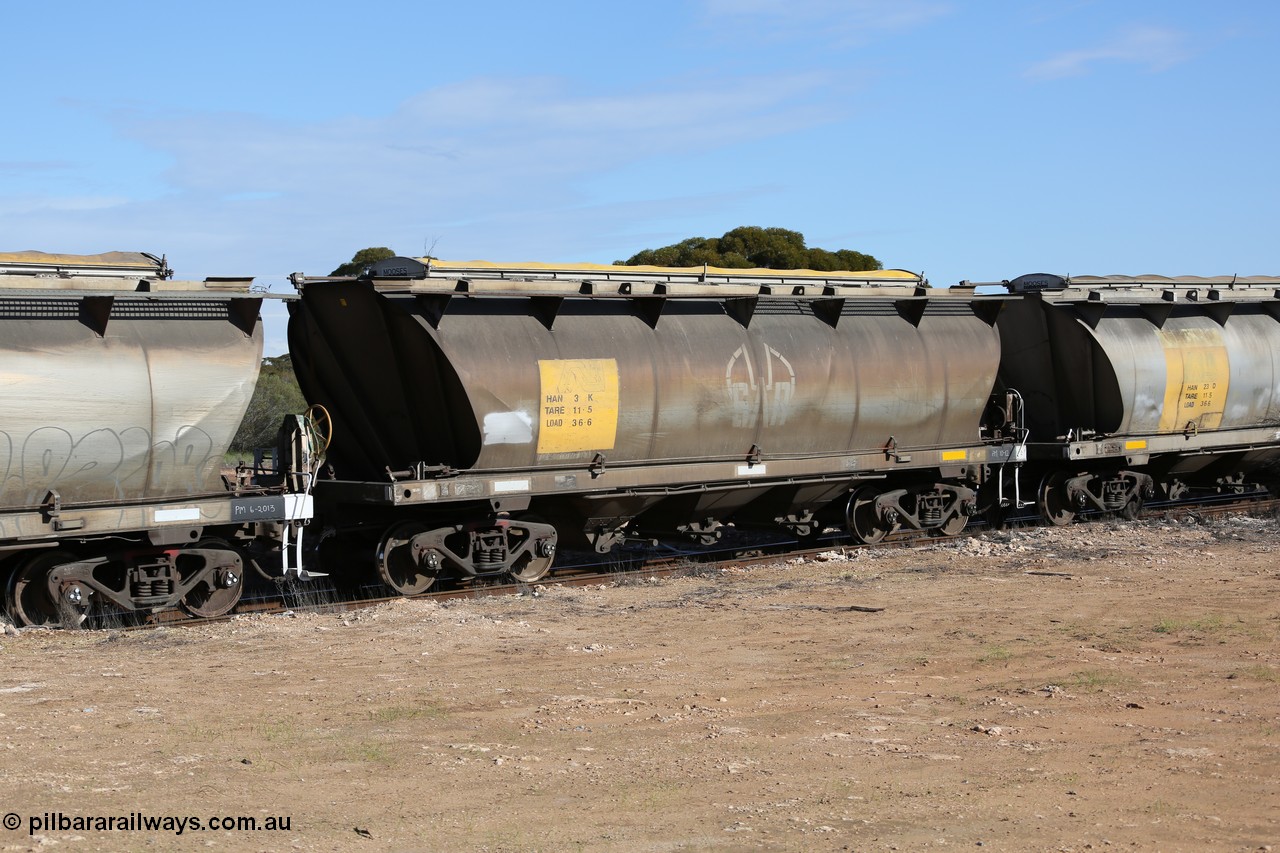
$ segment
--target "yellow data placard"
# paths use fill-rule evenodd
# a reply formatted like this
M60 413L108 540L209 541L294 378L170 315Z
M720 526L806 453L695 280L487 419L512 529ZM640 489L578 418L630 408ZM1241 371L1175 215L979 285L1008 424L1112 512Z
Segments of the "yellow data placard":
M539 360L540 386L539 426L537 452L543 454L611 450L615 445L619 405L619 377L616 359L559 359L555 360Z
M1217 329L1183 329L1179 330L1159 330L1166 361L1166 387L1159 428L1160 432L1179 432L1192 425L1197 429L1215 429L1221 425L1230 378L1229 359L1221 331Z

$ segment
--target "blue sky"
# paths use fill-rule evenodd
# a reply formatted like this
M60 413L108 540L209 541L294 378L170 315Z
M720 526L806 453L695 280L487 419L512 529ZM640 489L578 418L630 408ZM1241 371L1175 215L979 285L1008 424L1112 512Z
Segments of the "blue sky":
M811 245L867 251L889 265L924 272L936 286L1027 273L1280 274L1275 249L1279 209L1280 3L1117 0L1026 2L939 0L706 0L620 4L593 2L423 2L17 3L9 0L2 77L10 117L0 138L0 249L82 253L122 250L166 253L179 276L249 275L283 293L291 270L323 275L366 245L455 259L607 262L690 236L716 236L740 224L802 230ZM279 311L268 323L268 354L286 348Z

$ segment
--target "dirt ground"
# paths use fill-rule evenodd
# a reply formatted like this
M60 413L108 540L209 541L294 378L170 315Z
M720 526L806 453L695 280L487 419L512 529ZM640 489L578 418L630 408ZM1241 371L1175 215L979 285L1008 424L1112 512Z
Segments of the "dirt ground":
M403 601L354 614L314 613L239 618L229 623L128 633L28 631L0 636L0 810L18 829L0 828L0 850L643 850L1269 850L1280 842L1280 566L1273 552L1277 520L1246 518L1207 522L1186 519L995 533L925 547L580 589L539 588L534 594L438 603ZM196 818L204 829L110 829L93 818ZM288 830L208 829L209 817L288 818Z

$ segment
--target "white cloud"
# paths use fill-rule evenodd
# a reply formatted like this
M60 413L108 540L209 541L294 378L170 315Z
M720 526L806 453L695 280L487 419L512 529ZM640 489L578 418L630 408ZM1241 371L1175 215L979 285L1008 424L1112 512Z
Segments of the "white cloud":
M183 192L231 195L278 193L284 207L320 208L344 220L355 214L385 218L388 214L453 221L504 210L538 209L582 201L574 182L601 172L660 155L697 152L806 127L830 118L812 105L827 83L820 75L795 75L609 96L568 93L560 81L540 78L508 81L483 79L434 88L408 100L390 115L371 119L347 119L301 126L253 117L197 116L170 121L165 129L138 129L174 159L167 179Z
M131 122L135 138L162 149L174 160L166 179L182 190L246 197L275 192L329 199L374 196L387 204L392 197L417 194L417 201L468 203L480 193L550 187L568 178L665 153L695 151L814 124L821 113L808 105L827 81L817 74L737 80L727 84L610 96L567 94L561 81L539 78L509 81L482 79L435 88L406 101L394 113L380 118L337 120L301 126L252 116L218 115L171 116L162 128L146 121Z
M1039 80L1057 79L1088 74L1100 63L1117 62L1141 66L1151 72L1163 71L1189 58L1192 52L1183 33L1171 29L1156 27L1137 27L1099 46L1062 52L1030 67L1026 73L1027 77Z
M584 92L559 79L478 79L425 90L385 115L301 123L245 114L167 113L163 122L139 111L114 114L110 120L124 135L150 149L151 164L165 164L160 189L128 200L49 190L46 196L0 194L0 230L25 248L86 253L119 249L167 253L180 277L249 274L280 288L288 272L326 273L360 247L385 244L402 253L422 253L425 243L441 237L439 253L505 260L611 260L635 250L624 235L644 216L672 217L734 202L713 196L727 188L755 194L767 175L726 171L691 198L669 199L682 185L639 184L602 205L592 187L598 177L629 171L662 173L657 159L710 154L734 145L803 130L848 116L832 80L823 74L795 74L720 81L684 81L611 95ZM720 168L710 156L708 170Z

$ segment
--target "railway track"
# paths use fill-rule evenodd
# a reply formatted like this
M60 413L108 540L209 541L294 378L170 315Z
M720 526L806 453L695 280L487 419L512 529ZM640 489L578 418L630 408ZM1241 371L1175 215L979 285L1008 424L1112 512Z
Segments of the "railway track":
M846 536L831 534L813 546L797 548L794 542L740 543L724 548L650 556L634 555L624 563L571 565L559 568L535 584L486 582L427 592L409 598L439 601L486 596L517 595L547 586L584 586L615 583L624 578L662 578L693 574L712 574L729 567L768 565L784 560L803 559L834 551L849 555L866 549L917 548L939 542L940 538L921 532L908 532L892 536L875 545L856 544ZM168 611L131 624L118 614L92 616L80 627L92 629L141 630L163 626L181 627L222 622L253 615L280 615L293 612L343 612L366 608L405 598L399 595L387 595L376 585L343 592L323 580L293 582L244 598L232 614L212 620L193 618L179 611ZM1256 515L1280 512L1280 500L1260 492L1244 496L1231 495L1189 502L1151 503L1144 508L1142 520L1195 518L1202 519L1242 513ZM1022 529L1046 525L1036 514L1009 516L1005 528ZM979 536L991 531L987 525L976 520L957 538Z

